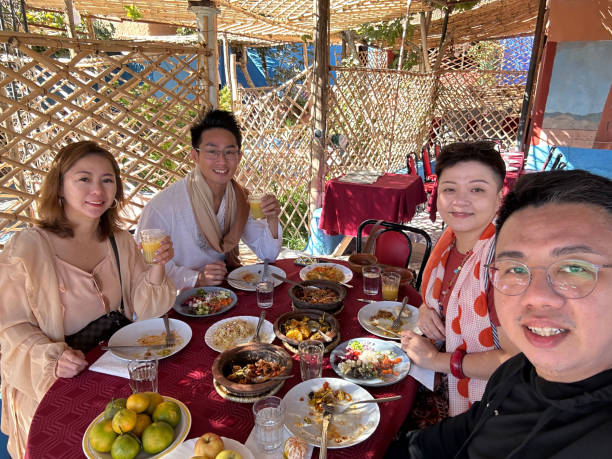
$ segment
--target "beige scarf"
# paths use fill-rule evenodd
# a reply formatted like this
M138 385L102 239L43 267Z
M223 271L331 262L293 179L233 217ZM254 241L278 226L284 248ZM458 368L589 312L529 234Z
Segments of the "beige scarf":
M215 251L225 254L226 264L229 269L240 266L238 244L243 233L249 215L249 207L245 190L233 179L227 185L225 191L225 215L223 231L220 227L213 205L213 195L211 190L198 167L195 167L187 176L187 190L200 234Z

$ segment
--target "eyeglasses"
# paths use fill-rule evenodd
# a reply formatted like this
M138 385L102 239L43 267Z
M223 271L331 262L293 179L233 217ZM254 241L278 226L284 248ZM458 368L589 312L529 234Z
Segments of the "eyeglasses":
M222 154L225 160L231 161L235 161L241 154L240 150L229 150L223 151L217 150L207 149L193 148L197 151L203 154L206 159L210 160L214 160L219 159Z
M487 266L493 286L500 292L509 296L516 296L525 292L532 281L532 270L539 269L545 269L547 282L556 293L568 299L576 299L585 297L593 291L597 283L599 270L603 268L611 268L612 265L600 265L580 260L563 260L552 264L547 267L535 267L531 268L520 262L513 260L503 260Z

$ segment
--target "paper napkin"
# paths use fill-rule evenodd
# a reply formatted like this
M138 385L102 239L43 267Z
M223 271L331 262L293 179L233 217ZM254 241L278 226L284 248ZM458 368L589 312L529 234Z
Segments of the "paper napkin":
M89 370L121 377L129 379L129 373L127 367L129 361L117 359L110 351L107 351L97 360L89 366Z
M283 428L283 436L281 446L277 449L269 453L266 453L262 450L260 448L255 439L255 427L253 427L245 444L248 448L254 455L258 459L283 459L283 446L286 440L292 435L286 427ZM304 459L310 459L312 455L314 446L309 445Z

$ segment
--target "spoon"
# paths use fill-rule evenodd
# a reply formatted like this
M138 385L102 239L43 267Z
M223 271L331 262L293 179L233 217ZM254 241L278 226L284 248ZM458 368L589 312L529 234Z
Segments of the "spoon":
M307 322L307 325L311 333L319 332L319 333L323 338L326 342L331 342L332 338L326 334L326 333L321 330L321 324L313 319L309 319Z
M396 396L386 397L370 399L371 400L364 400L356 401L341 405L337 404L329 404L324 401L322 405L324 410L331 413L335 415L344 413L348 408L352 406L357 404L368 403L380 403L392 401L402 398L401 394Z
M286 380L294 377L294 375L283 375L279 376L267 377L263 375L261 375L254 378L254 382L259 383L260 383L272 380L274 381L277 380Z
M261 341L259 334L260 330L265 318L266 311L262 310L259 317L259 321L258 321L256 330L254 338L254 342L256 343L260 343Z

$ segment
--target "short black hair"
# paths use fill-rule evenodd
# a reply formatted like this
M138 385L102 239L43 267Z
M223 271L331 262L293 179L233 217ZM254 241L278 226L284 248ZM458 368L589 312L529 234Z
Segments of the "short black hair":
M583 170L554 170L550 171L526 174L519 179L513 189L507 194L500 209L496 223L498 234L506 221L513 213L530 206L539 207L550 203L563 204L571 203L588 204L602 207L612 215L612 180Z
M444 170L461 162L476 161L490 168L499 180L498 189L502 188L504 182L506 171L506 167L499 151L497 150L495 142L491 141L474 141L472 142L457 142L449 144L443 147L436 161L435 173L439 178Z
M239 149L241 149L242 138L241 129L233 113L224 110L214 109L201 112L197 119L192 125L190 129L192 147L195 149L199 148L201 137L203 132L210 129L217 128L225 129L233 134L237 142Z

